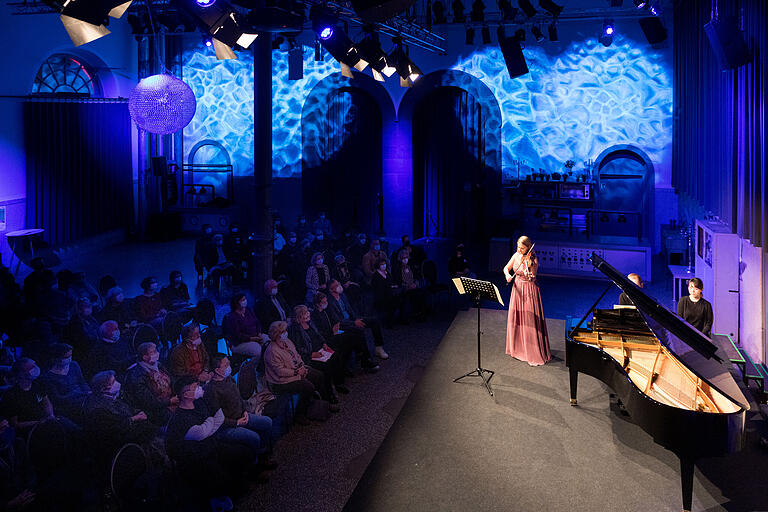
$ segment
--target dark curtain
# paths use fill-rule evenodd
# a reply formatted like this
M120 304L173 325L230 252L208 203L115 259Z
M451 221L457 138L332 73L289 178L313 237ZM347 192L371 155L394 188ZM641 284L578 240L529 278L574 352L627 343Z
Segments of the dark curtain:
M495 185L491 176L498 174L487 168L484 159L485 155L482 108L476 98L464 90L456 87L440 87L423 99L416 108L413 119L413 194L414 236L421 237L425 235L447 237L462 241L482 241L486 239L488 222L486 212L490 206L489 198L494 197L492 189Z
M674 14L675 120L673 167L673 183L685 204L696 204L702 212L712 212L727 223L741 236L764 248L768 239L768 228L766 208L765 129L766 52L768 43L768 3L763 0L722 0L718 2L719 16L735 16L743 13L743 25L747 40L754 56L752 62L733 71L722 71L703 28L710 19L711 2L688 2L678 4Z
M335 92L329 99L325 116L320 117L323 126L317 127L318 136L313 139L318 147L305 149L302 176L302 208L311 219L320 211L325 211L338 233L350 225L369 233L379 231L381 221L379 204L382 199L382 119L380 110L375 100L365 92L351 88L342 88ZM305 145L309 139L305 138Z
M132 216L132 183L130 118L127 103L53 102L28 101L24 105L24 127L27 168L27 206L26 227L45 228L44 239L56 246L65 244L114 229L127 227Z

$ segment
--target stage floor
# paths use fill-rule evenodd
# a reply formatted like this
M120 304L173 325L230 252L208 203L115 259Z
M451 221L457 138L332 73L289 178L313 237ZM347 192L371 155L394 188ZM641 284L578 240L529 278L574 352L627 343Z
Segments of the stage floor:
M496 372L491 382L495 395L491 398L477 376L453 384L452 379L476 368L476 310L460 311L347 504L345 511L527 511L681 511L678 457L653 442L650 436L620 413L609 398L608 388L590 376L580 375L578 408L569 406L568 372L565 366L564 320L547 320L554 360L542 367L533 367L505 355L506 310L481 310L483 366ZM768 455L757 447L757 435L748 424L747 447L740 453L721 458L699 460L694 483L694 510L768 511L768 495L764 488L768 465Z

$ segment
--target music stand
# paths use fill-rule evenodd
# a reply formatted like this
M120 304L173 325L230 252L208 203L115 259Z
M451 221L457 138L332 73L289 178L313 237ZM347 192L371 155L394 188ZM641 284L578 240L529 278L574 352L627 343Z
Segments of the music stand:
M493 396L494 394L490 386L490 381L494 374L494 371L482 368L481 361L481 340L480 319L480 309L481 299L494 300L503 306L504 304L497 287L489 281L485 281L463 277L453 279L454 284L461 295L467 294L471 295L475 303L477 310L477 365L476 369L453 380L453 382L457 382L466 377L473 376L477 376L481 378L489 394ZM491 374L486 378L485 374Z

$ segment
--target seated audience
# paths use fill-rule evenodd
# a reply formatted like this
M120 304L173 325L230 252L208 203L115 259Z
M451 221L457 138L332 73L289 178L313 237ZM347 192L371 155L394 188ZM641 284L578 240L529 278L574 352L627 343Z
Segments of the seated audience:
M297 223L292 231L296 233L299 242L305 240L310 233L311 229L306 220L306 216L304 214L300 214L297 219Z
M213 238L213 243L207 247L203 257L203 261L208 273L208 286L215 285L218 279L223 276L233 276L236 269L232 262L228 260L224 250L224 239L222 234L216 234Z
M401 307L400 315L402 320L407 323L412 317L422 318L426 315L427 301L426 292L416 278L413 270L409 262L410 251L402 251L392 265L392 276L395 283L400 287Z
M209 363L209 355L202 345L202 342L199 325L194 321L182 327L182 342L173 348L169 358L169 362L171 373L174 377L190 376L196 378L201 382L206 382L210 380Z
M295 422L304 425L308 424L307 410L315 390L323 389L324 385L323 373L304 364L294 345L288 337L286 322L279 321L271 324L268 333L271 341L265 352L265 373L266 379L275 394L300 394L296 409Z
M55 417L53 406L47 394L46 386L37 379L40 375L40 369L32 359L21 357L11 366L11 377L15 384L2 395L0 415L8 420L10 426L20 437L25 438L31 429L40 422Z
M370 329L373 336L375 348L375 355L381 359L388 359L388 355L383 347L383 334L380 321L374 317L360 317L356 312L351 303L347 297L342 285L337 280L332 280L328 287L330 292L327 298L328 308L328 313L334 323L338 322L341 330L348 331L356 330L361 332L366 329Z
M91 391L83 376L80 366L73 358L73 347L67 344L59 343L51 347L52 363L50 369L41 376L40 381L43 385L48 397L56 411L75 421L80 421L84 401Z
M466 277L472 277L475 275L471 272L469 263L464 254L464 244L458 244L454 255L450 258L448 266L449 266L449 271L451 278ZM415 265L415 261L411 262Z
M319 291L327 291L327 285L330 279L330 273L327 265L324 264L324 255L320 252L315 252L311 259L311 264L307 270L305 283L306 287L306 295L305 299L307 304L311 304L315 294Z
M378 314L382 317L382 321L385 327L391 326L395 311L399 308L401 299L400 294L400 286L397 284L388 271L388 265L386 261L382 259L377 262L377 268L371 280L371 286L373 290L374 308Z
M201 227L201 236L195 241L194 254L193 258L195 269L198 275L198 279L202 279L203 273L206 267L206 258L208 257L210 248L213 244L213 229L211 225L206 223Z
M94 441L104 456L111 458L123 444L131 442L139 444L148 444L158 431L157 426L148 421L146 413L133 408L119 397L122 384L116 379L114 370L106 370L98 373L92 378L91 383L92 392L86 400L84 406L85 430L90 440Z
M187 285L183 281L182 272L175 270L169 274L169 285L162 288L160 294L163 307L167 310L179 312L189 308L191 304L190 297Z
M30 266L32 271L23 281L23 294L27 305L34 305L38 303L39 297L43 290L47 288L47 282L50 278L43 259L39 257L35 257L30 262Z
M105 275L100 278L98 284L98 292L102 298L106 299L107 292L112 288L117 287L117 283L115 279L112 275Z
M313 223L313 228L315 231L319 230L323 233L325 237L330 238L333 236L332 226L330 220L326 217L326 213L324 211L320 211L317 219Z
M170 375L159 362L159 353L155 344L151 342L146 342L137 346L138 362L129 368L125 378L124 394L126 401L145 412L149 420L157 425L166 425L172 413L178 404L178 397L173 395Z
M273 229L273 245L274 255L278 256L286 244L286 241L282 234L278 230L278 226L274 224Z
M358 233L355 243L348 248L346 254L348 263L353 271L358 271L363 273L362 266L363 268L363 257L370 249L366 233Z
M336 317L328 308L328 297L320 291L314 298L314 308L311 314L311 320L331 348L339 353L346 363L349 354L355 352L358 356L361 368L370 372L376 372L380 367L371 360L365 336L363 331L356 329L345 331L341 329L341 317Z
M337 353L327 345L325 340L312 323L310 313L306 305L299 305L294 308L294 318L289 327L289 337L293 342L305 365L318 369L324 374L325 388L320 395L331 403L339 403L332 384L337 384L337 390L340 386L342 393L347 389L343 387L345 368L345 360L341 353ZM321 350L331 354L325 361Z
M105 295L106 305L98 312L98 318L103 322L109 320L116 321L121 329L126 329L136 325L136 321L133 317L130 305L125 301L125 297L122 289L118 287L111 287Z
M389 267L389 261L385 252L381 248L381 243L379 239L373 239L371 242L369 251L363 255L362 262L362 269L367 282L370 283L373 276L377 269L377 266L380 260L384 260Z
M37 302L29 305L39 317L50 321L51 326L56 334L61 334L62 330L67 326L71 318L71 304L68 298L67 294L57 288L58 280L52 271L46 269L43 273L41 282L42 288L37 298Z
M644 283L639 275L635 273L631 273L627 275L627 278L635 284L640 288L644 288ZM622 292L619 297L618 305L630 305L634 306L634 304L631 300L626 294L627 293Z
M689 295L681 297L677 306L677 312L680 317L693 326L706 336L710 337L713 320L713 312L711 304L702 296L703 290L703 283L700 278L695 277L688 280L688 287Z
M332 244L330 239L324 234L322 230L316 229L314 233L314 238L309 246L309 251L313 253L318 252L324 255L327 261L332 253Z
M331 270L331 277L339 281L343 287L346 293L348 293L353 302L359 302L361 290L359 282L356 281L357 277L354 277L344 255L345 254L337 254L334 259L334 264Z
M229 228L229 232L224 239L223 246L223 250L226 257L227 261L232 263L233 267L233 271L236 269L242 270L244 264L248 253L243 234L240 229L239 222L231 222Z
M143 293L135 298L135 306L138 319L141 322L150 324L157 329L161 326L162 320L167 311L163 306L163 302L158 292L159 285L156 277L147 277L142 280L141 285Z
M99 300L99 295L97 291L86 279L86 274L83 272L76 272L72 274L70 283L67 292L71 303L74 303L85 296L89 300L92 307L98 308Z
M413 272L417 279L422 279L421 271L421 267L424 261L427 259L425 251L418 245L412 245L408 235L403 235L401 238L402 245L397 250L393 251L392 256L393 261L397 259L397 255L403 250L409 251L409 259Z
M204 399L208 406L209 410L221 410L224 416L224 421L217 433L217 438L224 441L247 445L258 458L263 467L272 469L276 466L275 461L268 456L272 448L272 422L271 418L247 412L237 384L231 376L232 371L229 358L224 354L218 353L211 359L212 376L204 390Z
M266 326L270 325L275 321L288 321L291 310L285 298L279 293L278 282L273 279L267 279L264 284L264 295L259 301L257 305L257 315L261 324Z
M91 300L87 297L81 297L77 302L75 315L72 318L66 331L66 337L71 343L74 351L79 359L83 359L91 350L98 340L98 330L100 323L93 315L93 308Z
M135 356L130 340L125 339L121 337L121 330L115 321L110 320L101 324L99 328L99 339L94 346L88 357L87 363L83 361L86 366L86 374L91 376L104 369L111 369L122 375L128 367L133 363Z
M246 296L241 293L236 293L230 301L230 312L225 315L222 324L224 336L231 344L233 353L245 355L249 357L261 357L263 344L269 339L261 331L261 324L253 311L249 308Z

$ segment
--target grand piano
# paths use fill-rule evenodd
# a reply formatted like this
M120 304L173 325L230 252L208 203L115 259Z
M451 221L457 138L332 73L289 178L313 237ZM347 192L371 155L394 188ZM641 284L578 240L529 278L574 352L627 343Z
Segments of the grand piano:
M592 254L592 265L613 281L566 337L566 364L569 370L571 405L577 405L578 373L588 374L604 382L615 392L633 421L653 437L654 441L676 454L680 459L683 511L691 511L695 459L702 457L720 456L741 449L746 414L749 404L723 362L724 357L710 340L695 328L662 306L598 255ZM605 294L613 288L614 283L634 302L635 308L595 309ZM593 321L583 326L591 313Z

